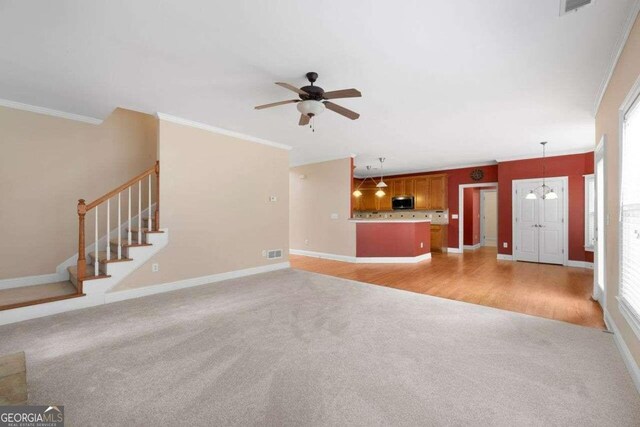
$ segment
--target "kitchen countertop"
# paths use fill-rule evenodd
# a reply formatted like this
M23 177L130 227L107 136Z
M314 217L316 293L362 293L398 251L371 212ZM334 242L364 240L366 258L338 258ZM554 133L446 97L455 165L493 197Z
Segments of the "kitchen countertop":
M359 218L352 218L348 220L355 223L419 223L426 222L430 223L432 221L429 219L407 218L408 219L380 218L369 218L365 219Z

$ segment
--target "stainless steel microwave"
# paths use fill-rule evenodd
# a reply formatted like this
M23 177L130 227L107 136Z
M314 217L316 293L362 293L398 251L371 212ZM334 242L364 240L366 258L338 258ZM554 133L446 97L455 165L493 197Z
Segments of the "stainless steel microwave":
M414 196L397 196L392 198L392 210L414 209Z

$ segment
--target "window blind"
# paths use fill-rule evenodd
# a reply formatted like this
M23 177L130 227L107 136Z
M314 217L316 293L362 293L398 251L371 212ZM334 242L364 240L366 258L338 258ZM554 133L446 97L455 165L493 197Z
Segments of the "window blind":
M621 268L620 301L630 313L636 322L640 325L640 168L637 163L640 158L640 103L637 99L625 115L623 128L622 149L621 198Z

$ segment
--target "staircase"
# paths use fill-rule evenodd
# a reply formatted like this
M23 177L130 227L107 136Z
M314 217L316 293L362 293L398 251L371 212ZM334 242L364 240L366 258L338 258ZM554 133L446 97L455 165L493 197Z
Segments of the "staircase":
M168 240L168 230L159 229L159 161L154 166L87 205L84 199L80 199L77 206L78 222L78 256L75 265L68 267L69 281L26 286L0 290L0 324L8 323L2 316L18 310L25 311L17 318L30 318L27 312L32 306L67 301L64 306L72 307L89 306L104 302L104 294L165 246ZM86 218L91 218L93 243L86 247ZM91 300L71 304L69 300L83 298Z

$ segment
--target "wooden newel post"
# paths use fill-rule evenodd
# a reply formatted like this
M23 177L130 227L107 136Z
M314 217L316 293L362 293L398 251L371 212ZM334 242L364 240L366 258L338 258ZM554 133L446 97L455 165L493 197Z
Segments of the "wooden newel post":
M159 161L156 161L155 169L156 179L156 207L155 211L154 220L155 231L158 231L160 228L159 223L159 219L160 213L159 215L160 197L160 181L159 177L160 169Z
M82 280L86 274L85 242L85 221L86 207L84 199L79 199L78 203L77 208L79 223L79 233L78 250L77 273L78 289L78 293L83 293L82 284L83 286Z

